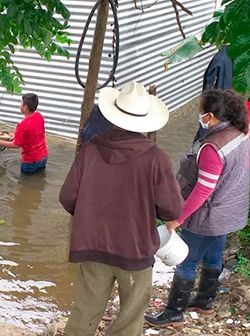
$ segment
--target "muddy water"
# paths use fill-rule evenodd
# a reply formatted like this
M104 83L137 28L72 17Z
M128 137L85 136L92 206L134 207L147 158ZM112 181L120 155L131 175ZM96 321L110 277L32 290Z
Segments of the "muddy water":
M65 176L73 160L75 146L75 142L48 136L49 150L49 160L46 172L31 176L21 176L19 172L19 150L6 150L0 153L0 219L4 219L4 223L0 224L0 323L5 322L20 326L25 326L32 330L39 332L54 318L61 314L65 314L70 307L73 295L72 283L74 278L75 266L67 263L68 251L68 240L70 229L70 218L61 207L58 201L58 194ZM191 142L197 126L197 103L191 103L171 117L167 127L159 133L158 138L160 144L170 155L175 169L177 169L179 160Z

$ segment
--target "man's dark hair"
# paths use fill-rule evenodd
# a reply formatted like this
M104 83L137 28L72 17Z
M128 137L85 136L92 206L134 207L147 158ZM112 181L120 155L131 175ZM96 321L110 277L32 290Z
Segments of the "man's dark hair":
M28 94L23 94L22 96L23 104L27 106L29 110L29 112L34 112L36 109L38 105L39 99L38 101L38 96L36 94L32 93L26 93Z

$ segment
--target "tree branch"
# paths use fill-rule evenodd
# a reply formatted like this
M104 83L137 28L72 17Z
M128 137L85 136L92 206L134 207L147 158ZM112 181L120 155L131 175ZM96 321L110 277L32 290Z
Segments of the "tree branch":
M182 25L180 21L179 13L177 7L178 6L184 11L188 14L191 15L192 15L192 12L188 10L185 6L178 1L176 0L170 0L172 3L172 5L174 9L176 17L176 20L180 31L184 39L186 38L186 36L183 29Z

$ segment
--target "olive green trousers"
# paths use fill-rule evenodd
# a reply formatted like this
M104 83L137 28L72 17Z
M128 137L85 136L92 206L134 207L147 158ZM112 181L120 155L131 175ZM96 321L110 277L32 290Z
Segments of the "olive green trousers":
M152 285L152 267L137 271L129 271L116 267L96 262L84 262L80 264L75 285L75 301L67 324L65 328L65 332L66 336L94 336L97 328L102 318L113 288L115 280L117 281L120 301L120 310L113 324L109 336L141 336L143 331L144 315L149 303Z

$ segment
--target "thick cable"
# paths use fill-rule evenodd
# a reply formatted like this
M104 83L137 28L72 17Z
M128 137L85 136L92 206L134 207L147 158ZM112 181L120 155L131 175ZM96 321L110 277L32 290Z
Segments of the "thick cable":
M113 0L108 0L109 3L111 7L114 19L114 29L113 31L115 35L115 45L116 43L115 52L113 58L113 66L111 70L110 74L107 80L101 85L97 87L97 91L104 87L108 85L108 84L113 78L117 67L119 55L119 45L120 41L119 36L119 28L117 12L117 8ZM86 84L87 83L83 83L80 77L79 72L79 66L82 49L84 41L86 37L89 26L93 16L95 12L99 6L102 0L100 0L96 2L96 3L93 7L88 17L81 37L78 48L76 56L75 67L75 74L77 81L81 87L82 86L85 90Z

